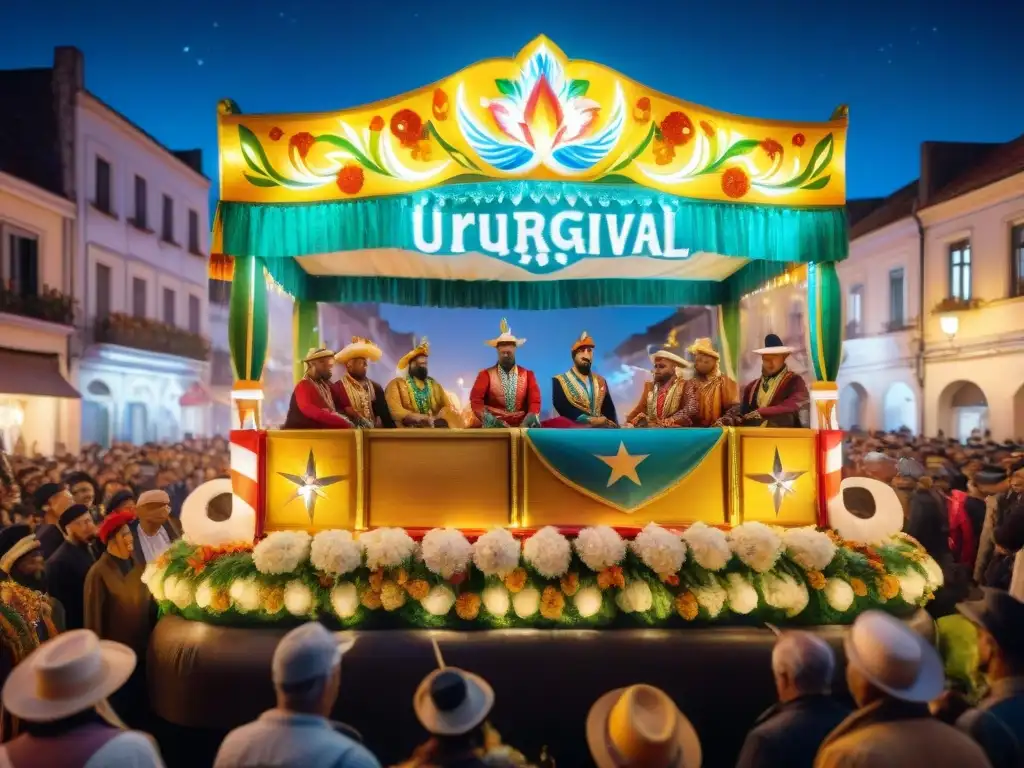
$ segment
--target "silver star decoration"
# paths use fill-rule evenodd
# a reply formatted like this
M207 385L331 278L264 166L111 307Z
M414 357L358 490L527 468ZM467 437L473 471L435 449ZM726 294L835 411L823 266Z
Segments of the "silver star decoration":
M783 467L777 446L774 453L773 468L771 474L746 474L747 478L766 485L772 493L776 517L778 517L785 495L794 493L793 485L796 479L803 475L807 471L786 472Z
M304 475L297 475L278 471L278 474L297 486L296 493L285 503L290 503L297 498L302 498L311 524L314 519L316 502L318 498L328 498L324 488L346 479L347 475L340 475L317 478L316 461L312 450L310 450Z

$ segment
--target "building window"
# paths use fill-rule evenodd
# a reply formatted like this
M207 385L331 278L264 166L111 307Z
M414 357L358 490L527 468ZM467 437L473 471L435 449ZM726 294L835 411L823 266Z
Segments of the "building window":
M972 297L971 249L970 241L966 240L949 245L949 280L950 298L963 301L969 301Z
M1013 227L1011 231L1011 252L1012 266L1010 295L1014 297L1024 296L1024 224L1020 224Z
M163 195L163 205L162 232L161 236L162 240L168 243L175 244L174 235L174 208L173 199L167 195Z
M140 318L147 318L147 284L145 279L134 277L132 281L132 311L133 317Z
M208 299L210 303L225 306L229 305L231 293L231 282L219 280L211 279L208 282Z
M175 325L175 306L176 298L174 290L167 288L163 288L163 321L168 325Z
M201 303L200 298L194 295L189 295L188 310L188 320L189 324L188 328L191 333L197 334L201 333Z
M889 276L889 325L891 329L899 329L905 327L904 288L904 268L890 269Z
M104 264L98 263L96 266L96 294L95 314L96 318L101 320L106 318L110 315L111 309L111 300L112 272L110 267Z
M1 273L4 279L4 284L15 294L23 297L39 295L38 257L39 245L37 236L12 228L6 228L2 231L4 236L0 244L0 254L4 255Z
M859 284L853 286L849 292L848 298L846 335L850 338L855 338L860 336L862 331L862 321L864 286Z
M97 209L108 214L112 214L111 166L107 160L97 156L95 164L95 197L94 204Z
M147 183L144 177L136 175L134 179L134 217L133 222L136 227L144 230L148 228L147 203Z
M199 231L199 216L197 211L189 209L188 223L189 251L194 254L201 255Z

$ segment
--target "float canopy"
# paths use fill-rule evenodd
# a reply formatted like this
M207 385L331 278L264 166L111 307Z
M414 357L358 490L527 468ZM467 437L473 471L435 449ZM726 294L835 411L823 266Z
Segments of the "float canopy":
M215 225L213 276L230 278L237 260L263 267L278 285L300 301L383 302L427 306L533 309L610 305L725 304L802 264L836 262L846 256L845 183L846 110L841 107L828 123L787 123L732 116L668 97L596 63L568 60L550 40L540 36L513 58L483 61L429 86L383 102L336 112L282 115L243 115L231 101L221 102L218 121L221 200Z

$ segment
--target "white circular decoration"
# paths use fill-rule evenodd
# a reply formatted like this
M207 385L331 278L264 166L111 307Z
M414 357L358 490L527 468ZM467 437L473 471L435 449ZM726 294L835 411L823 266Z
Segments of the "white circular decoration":
M180 518L184 537L191 544L216 546L237 542L252 542L255 535L255 510L238 496L232 494L231 480L227 478L219 478L204 483L195 489L183 502ZM226 520L214 520L208 513L210 503L223 494L232 495L231 514Z
M842 480L839 494L828 501L829 525L841 536L848 541L865 544L879 544L902 530L904 519L903 507L894 489L882 482L864 477L853 477ZM859 517L848 510L844 502L844 491L852 488L860 488L871 494L875 506L874 514L866 518Z

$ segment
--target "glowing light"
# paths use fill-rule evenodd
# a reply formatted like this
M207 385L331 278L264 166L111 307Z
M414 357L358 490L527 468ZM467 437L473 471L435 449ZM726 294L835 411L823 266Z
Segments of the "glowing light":
M955 315L949 314L951 315L942 315L940 318L940 327L943 333L951 340L956 336L959 330L959 318Z

